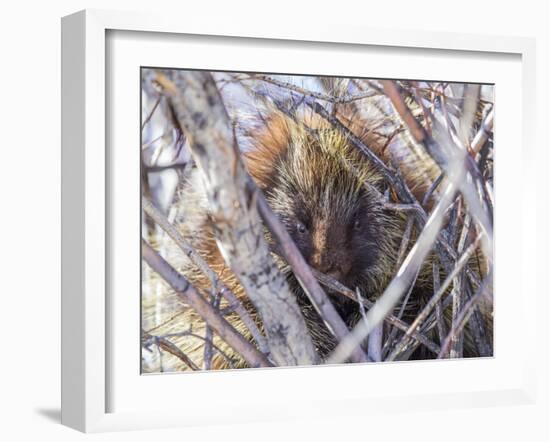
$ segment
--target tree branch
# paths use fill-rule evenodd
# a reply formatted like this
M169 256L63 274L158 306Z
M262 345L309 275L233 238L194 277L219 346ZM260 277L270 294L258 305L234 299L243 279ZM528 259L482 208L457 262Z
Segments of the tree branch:
M452 169L464 168L470 178L457 183L459 189L466 201L473 217L486 234L482 243L487 259L492 260L492 245L493 231L492 222L484 206L484 197L480 200L476 185L482 179L473 158L457 147L455 141L443 130L436 131L434 126L433 134L444 138L439 142L430 135L412 114L402 97L396 82L391 80L381 80L385 92L395 109L409 129L414 139L423 146L426 151L448 175ZM432 117L432 123L437 126L438 120Z
M226 262L238 279L258 311L263 321L272 357L278 366L317 364L318 359L303 317L286 281L273 260L263 235L263 228L254 203L253 196L247 189L248 176L242 163L230 121L215 82L208 72L166 71L166 75L157 74L157 82L163 84L175 117L189 140L191 152L202 175L218 246Z
M475 240L462 255L456 264L452 272L446 278L443 283L417 316L405 334L394 348L392 352L388 357L387 360L394 360L398 355L406 346L410 338L413 331L417 330L426 319L432 310L436 306L443 296L448 288L458 275L462 272L463 268L477 248L480 240L480 235Z
M162 349L173 355L179 359L187 365L191 370L196 371L200 370L200 368L184 353L174 344L168 340L162 337L149 334L142 330L142 341L151 341L155 343Z
M347 297L360 304L362 304L369 310L373 307L375 303L364 297L358 298L356 293L351 290L332 277L324 274L312 269L312 271L319 282L323 285L337 293ZM428 348L432 353L437 354L439 353L439 346L425 336L415 331L412 331L411 337ZM409 329L409 325L392 314L388 314L383 320L392 325L405 333Z
M251 367L267 367L272 366L271 361L240 334L198 293L194 287L167 262L148 244L142 239L142 257L153 270L159 274L186 303L190 305L219 336L240 354L241 354Z
M451 349L452 343L464 327L473 313L478 303L488 290L492 276L490 273L485 279L474 295L468 301L464 306L458 315L447 337L443 343L438 358L445 358Z
M234 311L237 313L249 330L263 353L269 354L269 347L265 338L248 312L232 291L223 283L218 276L208 265L201 255L197 253L191 245L153 204L148 198L142 196L142 209L167 233L181 250L211 282L215 292L220 292L228 302Z

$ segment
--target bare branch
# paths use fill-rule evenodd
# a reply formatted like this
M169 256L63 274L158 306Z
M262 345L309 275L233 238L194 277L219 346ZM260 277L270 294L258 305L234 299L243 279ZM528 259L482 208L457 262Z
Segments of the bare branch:
M431 185L423 197L422 200L421 204L425 207L434 193L437 188L442 181L444 177L444 173L441 173Z
M464 271L460 271L453 282L454 285L452 293L452 327L454 327L460 310L464 302L465 291L464 282ZM470 232L470 224L471 218L469 212L465 216L464 221L457 248L457 253L462 253L464 249L467 238ZM463 339L462 335L456 335L451 344L451 357L456 358L462 357L463 353Z
M240 334L196 291L194 287L167 262L148 244L142 239L142 257L153 270L159 274L186 303L190 305L219 336L240 354L241 354L251 367L267 367L272 366L271 362L247 340Z
M316 278L322 284L333 291L349 298L358 303L363 304L366 308L371 309L375 303L364 297L358 298L356 293L342 284L340 282L328 275L323 274L313 269L312 270ZM435 354L439 354L439 346L420 333L413 331L411 337L420 343L426 346L429 350ZM392 325L404 332L408 331L410 326L393 315L389 314L384 319L387 323Z
M200 370L200 368L184 353L174 344L168 340L162 337L149 334L142 330L142 341L150 341L156 343L160 348L176 357L186 364L191 370L196 371Z
M279 87L293 91L302 95L314 98L336 104L344 104L368 98L370 98L380 94L377 92L369 91L358 94L350 95L346 95L339 97L305 89L294 84L282 81L266 75L258 74L250 74L249 79L261 80ZM241 79L240 81L247 80L245 79Z
M489 283L492 279L492 275L489 274L478 289L475 295L470 298L459 314L456 321L450 331L449 334L443 343L438 358L444 358L449 353L452 343L455 338L465 326L476 307L478 302L486 295L487 291L490 287Z
M162 99L163 95L159 94L159 95L153 106L151 110L147 116L143 121L141 129L143 130L152 117L155 111L160 103Z
M432 310L437 304L443 296L450 285L463 268L475 251L480 241L480 235L474 242L470 245L457 262L452 272L447 277L443 283L413 322L405 334L388 357L387 360L394 360L398 355L406 346L410 337L412 332L418 329L420 325L424 322Z
M205 342L205 346L208 344L218 353L224 358L228 365L231 369L235 369L235 360L217 345L216 345L212 338L209 343L209 338L197 334L192 332L191 326L188 331L176 332L170 333L160 336L166 339L174 337L188 336L196 339Z
M253 200L253 195L246 187L249 178L242 163L230 121L212 76L208 72L166 71L166 76L158 73L157 81L163 84L175 117L189 140L191 152L202 175L218 246L225 260L238 279L258 311L264 323L271 354L277 365L308 365L317 363L318 359L303 317L286 281L271 256L263 234L263 228Z
M493 232L492 222L483 203L483 197L480 201L476 183L482 180L476 165L472 158L461 150L456 148L456 140L451 137L443 130L436 131L434 126L434 134L444 138L440 142L436 141L415 118L401 96L398 85L394 81L388 80L381 80L386 94L392 103L395 109L409 129L416 142L420 143L428 153L448 175L452 169L464 168L469 178L457 182L458 187L465 199L474 218L486 234L482 242L486 257L491 261ZM434 124L438 123L437 119L431 118Z
M368 355L371 360L375 362L382 362L382 352L383 330L383 323L379 323L368 336Z
M205 343L204 350L203 365L205 370L209 370L211 369L213 354L213 332L212 328L206 325L205 336ZM215 309L219 311L220 297L220 293L216 293L214 294L210 294L210 300L212 305Z
M480 128L476 134L471 144L471 147L474 152L478 153L481 149L489 137L493 129L494 117L494 110L491 110L486 116L482 123Z
M436 315L437 327L439 338L439 342L442 342L443 338L446 334L441 300L438 300L435 306ZM440 287L440 268L438 263L434 261L432 270L433 278L433 293L435 294L439 291Z
M231 306L233 311L237 313L249 330L263 353L269 354L269 347L265 338L248 312L232 291L228 288L213 270L211 269L203 258L166 218L152 203L148 198L142 196L142 208L146 214L152 218L170 237L181 250L211 282L215 292L221 293Z

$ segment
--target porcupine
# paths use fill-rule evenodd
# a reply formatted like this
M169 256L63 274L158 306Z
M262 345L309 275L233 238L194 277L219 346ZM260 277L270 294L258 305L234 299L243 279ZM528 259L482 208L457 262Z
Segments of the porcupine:
M396 260L406 223L405 214L385 207L382 196L388 189L383 177L370 161L354 147L346 135L320 118L309 115L295 120L275 110L251 136L253 148L243 156L248 172L262 191L271 207L286 227L304 257L313 268L334 278L372 300L381 294L396 272ZM191 240L197 250L241 301L261 328L261 321L236 278L226 266L217 248L198 169L193 169L181 187L178 198L183 204L184 217L177 224L183 235ZM281 271L286 275L303 314L316 349L322 360L334 349L337 342L315 310L286 263L275 255ZM205 323L192 309L183 312L177 321L178 326L190 327L195 336L186 335L177 339L176 344L200 367L203 362L205 341L197 336L205 336ZM425 160L403 164L404 177L413 192L423 195L430 183L439 173L434 163L426 167ZM412 320L433 289L430 284L432 267L428 262L417 279L403 318ZM246 367L246 362L222 340L214 335L213 342L217 348L213 350L212 368ZM346 297L329 291L329 297L350 329L361 318L358 304ZM376 134L346 120L347 124L374 153L386 162L390 160L385 144ZM181 270L194 286L208 293L212 282L190 265ZM251 340L250 332L236 313L225 316L233 326ZM465 356L476 356L473 344L466 342ZM266 239L273 244L271 237L266 229Z

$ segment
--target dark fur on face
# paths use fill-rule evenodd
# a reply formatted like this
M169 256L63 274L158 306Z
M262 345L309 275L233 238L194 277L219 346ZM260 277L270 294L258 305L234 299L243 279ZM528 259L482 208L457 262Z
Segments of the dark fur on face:
M367 160L351 146L345 136L334 128L310 128L282 118L268 125L269 131L259 141L257 149L247 157L249 170L265 193L269 204L285 225L304 257L312 267L335 278L352 289L358 287L363 294L375 294L389 277L394 264L400 220L388 214L378 196L382 189L382 179Z
M335 278L347 286L354 287L360 280L361 273L375 265L380 253L375 240L381 228L373 215L372 205L365 191L359 192L355 200L346 202L353 205L353 210L344 210L338 207L339 201L331 190L339 184L335 182L327 182L328 189L318 189L315 195L296 194L294 201L285 208L281 207L278 192L269 193L268 199L280 217L304 257L310 265L319 271ZM328 204L320 204L319 199L329 199Z

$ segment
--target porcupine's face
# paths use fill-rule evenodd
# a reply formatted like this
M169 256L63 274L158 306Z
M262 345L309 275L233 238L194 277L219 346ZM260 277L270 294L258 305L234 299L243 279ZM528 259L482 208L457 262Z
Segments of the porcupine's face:
M305 258L312 267L335 278L345 285L353 289L358 286L363 290L373 290L387 270L391 248L389 236L392 224L372 189L380 184L380 178L364 158L350 147L346 139L336 131L331 129L318 131L313 135L304 133L294 134L284 155L277 160L272 186L266 193L271 206L281 219Z

